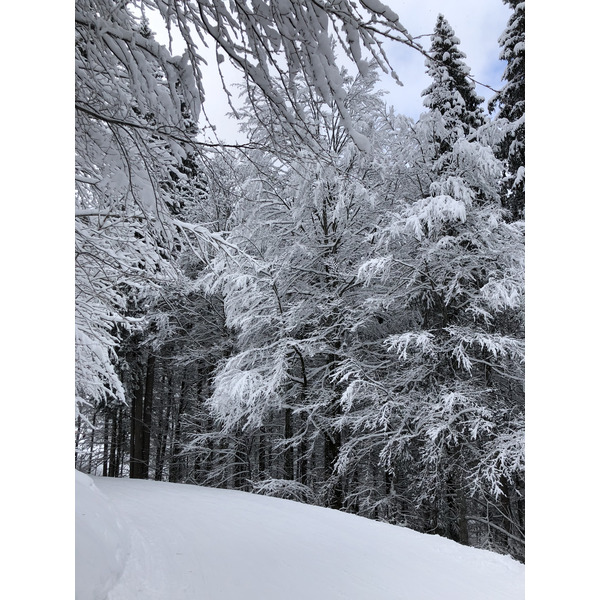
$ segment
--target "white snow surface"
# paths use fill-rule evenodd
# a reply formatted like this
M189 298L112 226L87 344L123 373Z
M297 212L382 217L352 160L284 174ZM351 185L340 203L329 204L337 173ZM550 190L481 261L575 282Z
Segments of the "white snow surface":
M509 557L463 546L440 537L424 534L329 509L235 491L149 481L91 477L76 472L76 600L380 600L519 600L524 598L524 566Z

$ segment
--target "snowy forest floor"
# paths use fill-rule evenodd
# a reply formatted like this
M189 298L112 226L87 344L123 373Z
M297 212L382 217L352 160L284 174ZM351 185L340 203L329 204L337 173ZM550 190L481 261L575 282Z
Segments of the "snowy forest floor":
M179 484L91 477L76 471L76 600L238 600L338 600L515 600L524 598L524 566L509 557L462 546L449 540L331 510L247 493Z

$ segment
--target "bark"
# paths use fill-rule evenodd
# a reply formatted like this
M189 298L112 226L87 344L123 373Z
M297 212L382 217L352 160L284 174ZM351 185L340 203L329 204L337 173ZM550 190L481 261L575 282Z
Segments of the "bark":
M258 436L257 440L258 444L258 464L259 476L262 477L265 472L267 468L266 461L266 436L263 430Z
M109 461L110 444L109 431L109 425L110 415L108 409L106 409L105 413L103 439L103 463L102 476L105 477L108 475Z
M446 501L448 508L448 515L449 521L446 525L446 536L455 541L464 545L468 545L469 541L468 530L468 525L466 511L466 499L460 485L460 481L456 472L451 472L448 477L447 482Z
M131 408L130 461L130 478L137 479L143 478L143 434L144 394L144 389L139 380L132 398Z
M76 426L75 449L75 463L76 467L80 467L79 460L79 446L81 435L81 431L82 419L80 413L77 417Z
M294 480L294 446L288 445L285 450L284 457L284 479L289 480ZM293 417L291 408L285 408L285 415L284 436L286 441L291 439L293 436Z
M171 444L172 453L169 469L169 482L180 482L183 477L183 458L181 455L182 450L181 441L181 419L185 406L186 383L184 374L181 386L178 409L175 422L175 426L173 431L172 446Z
M116 477L122 477L124 472L125 452L127 441L127 434L125 418L125 410L121 406L118 411L117 422L117 436Z
M142 429L142 442L141 457L142 463L140 471L142 479L148 479L149 475L150 450L151 442L152 416L154 389L155 367L156 361L155 356L151 354L148 359L146 371L145 390Z
M308 485L307 460L307 444L303 436L298 449L297 470L297 480L304 485Z
M111 422L110 445L109 465L108 472L108 477L117 477L118 473L117 446L118 442L118 434L117 436L118 427L117 420L119 412L115 410L112 415Z
M90 451L87 470L87 474L91 474L93 469L93 455L95 440L95 432L96 428L95 428L98 410L95 409L93 414L92 423L90 443Z
M172 375L169 375L166 379L166 385L168 392L166 406L162 407L159 414L158 433L158 439L156 451L155 466L155 473L154 477L156 481L162 481L165 460L167 447L168 434L169 430L173 400Z
M331 482L331 492L327 502L328 508L341 509L343 505L343 491L341 478L333 472L336 464L341 446L341 434L337 431L332 430L325 433L324 450L324 459L326 472Z

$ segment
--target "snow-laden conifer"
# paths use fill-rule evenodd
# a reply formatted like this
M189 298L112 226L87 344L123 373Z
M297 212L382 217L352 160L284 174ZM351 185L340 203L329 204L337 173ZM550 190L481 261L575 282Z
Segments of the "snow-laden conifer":
M416 198L408 199L377 228L373 254L358 266L359 280L371 291L370 306L386 306L381 318L392 330L377 343L397 363L381 360L377 367L354 362L346 366L348 392L339 422L353 431L340 453L339 469L346 474L362 471L376 452L380 466L397 479L397 489L417 510L406 508L401 514L416 527L468 542L476 529L468 518L484 498L494 506L494 525L504 530L514 552L522 552L515 540L523 537L518 521L523 489L523 318L524 228L504 220L498 187L502 166L486 143L458 135L444 155L444 171L438 170L439 156L434 150L439 119L425 117L407 131L415 140L413 156L404 164L412 180L419 182ZM361 498L378 496L372 486L362 485ZM388 499L385 504L387 512L395 505ZM508 510L512 520L503 519Z
M509 210L513 220L524 219L525 203L525 2L516 0L504 0L513 10L506 27L499 40L501 48L500 58L507 63L502 79L505 83L502 89L490 101L490 110L498 109L496 119L505 119L508 123L507 130L504 138L497 148L498 156L507 163L503 183L503 205Z
M427 73L434 81L422 93L424 105L431 110L438 110L444 119L447 129L454 130L461 129L467 136L484 123L485 119L481 105L484 99L477 95L474 82L470 77L470 70L465 61L466 55L459 49L460 41L444 16L440 14L437 19L431 41L429 56L426 61Z

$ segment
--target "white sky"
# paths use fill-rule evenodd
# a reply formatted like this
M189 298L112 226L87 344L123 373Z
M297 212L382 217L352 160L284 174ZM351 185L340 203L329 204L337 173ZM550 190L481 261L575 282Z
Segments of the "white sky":
M401 22L414 37L432 33L438 14L443 13L461 42L460 48L467 56L466 61L475 79L496 89L501 88L501 78L506 64L498 59L500 51L498 39L504 30L511 12L501 0L387 0L387 4L399 15ZM382 74L381 87L389 92L385 102L395 107L397 113L404 114L417 119L423 110L421 93L431 82L425 72L424 57L418 52L398 43L385 44L386 54L404 85L400 87L388 76ZM208 65L203 66L203 75L206 94L204 109L222 141L235 142L238 138L236 121L227 116L230 110L214 61L214 52L208 49L206 54ZM222 66L228 82L242 81L240 74L225 62ZM162 38L160 17L156 21L149 15L151 28L155 31L159 41L166 43ZM479 85L476 91L487 100L494 93ZM426 37L418 40L425 49L429 50L430 42ZM179 53L183 50L174 44L173 53ZM236 89L231 86L230 91L236 97ZM344 57L340 57L344 64L349 63Z
M460 48L467 56L466 61L474 78L497 89L501 86L501 78L506 64L498 59L500 51L498 39L504 30L511 12L501 0L387 0L387 4L399 15L401 22L414 37L432 33L438 14L443 13L461 41ZM388 43L384 48L391 63L404 85L400 87L388 76L382 74L381 87L389 92L386 98L387 104L395 106L396 112L417 119L423 110L421 93L431 82L425 72L424 57L419 53L401 44ZM227 116L229 109L216 69L211 65L204 67L204 82L207 95L204 108L223 141L236 141L237 126L235 122ZM487 100L494 93L479 85L476 91ZM426 38L420 38L419 43L428 50L431 42ZM231 68L225 71L230 73L232 80L239 80L239 75ZM235 94L235 89L230 90Z
M460 48L467 55L466 62L471 69L471 75L477 80L497 89L501 86L501 78L506 64L499 60L500 49L498 39L504 30L511 13L510 9L500 0L387 0L387 4L398 14L402 23L413 37L432 33L438 14L442 13L446 18L460 40ZM417 118L423 110L421 92L432 82L425 72L424 57L415 51L398 44L389 44L386 48L390 61L403 83L404 87L395 86L389 77L382 80L383 87L391 91L386 101L396 108L396 112ZM487 99L494 93L478 85L477 93ZM422 38L418 40L425 49L429 49L430 43L428 38Z

